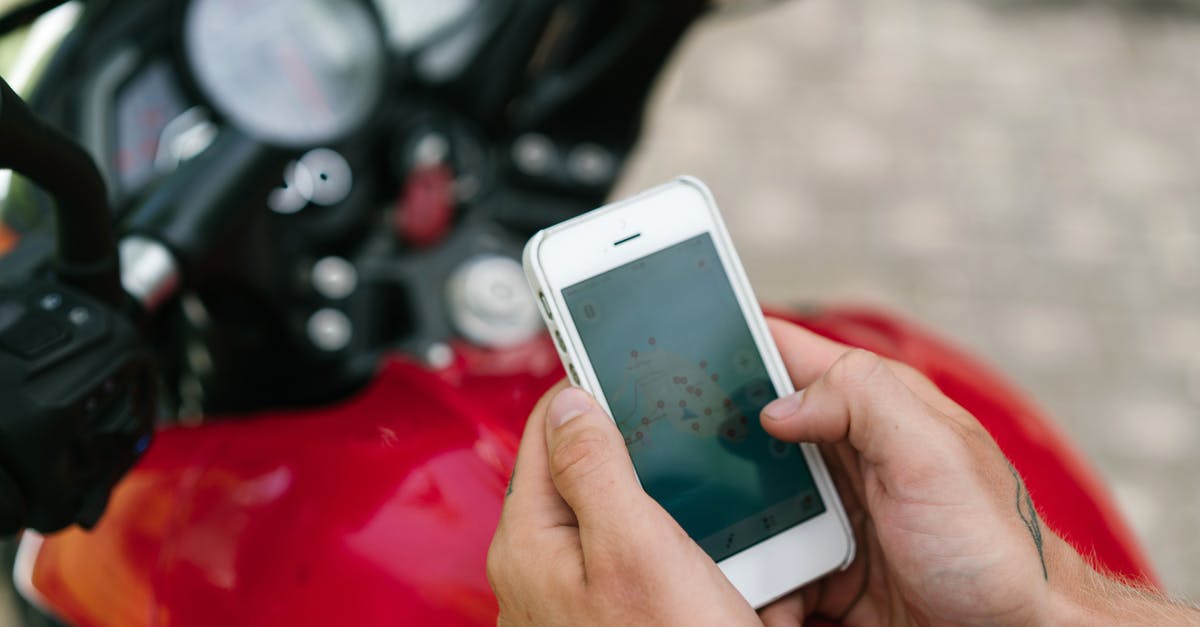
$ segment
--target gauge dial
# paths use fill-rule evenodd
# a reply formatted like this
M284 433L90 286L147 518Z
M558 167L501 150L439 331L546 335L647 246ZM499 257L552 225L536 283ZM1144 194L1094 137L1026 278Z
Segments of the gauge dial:
M360 126L376 107L384 89L386 52L381 29L366 2L350 0L193 0L186 9L184 27L184 51L197 83L214 107L243 131L264 141L291 146L317 145L341 136Z
M156 156L160 149L160 142L167 124L184 111L184 101L166 62L157 62L148 66L118 93L115 108L115 143L112 156L120 189L124 192L139 189L154 176Z

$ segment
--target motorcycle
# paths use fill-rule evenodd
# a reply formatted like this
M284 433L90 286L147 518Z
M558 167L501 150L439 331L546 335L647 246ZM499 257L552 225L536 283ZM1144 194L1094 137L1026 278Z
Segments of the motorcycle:
M0 26L35 21L26 50L47 52L41 74L27 91L33 112L82 147L97 172L61 159L25 170L53 199L25 180L1 180L0 284L71 332L50 354L86 335L72 311L104 312L120 350L88 349L90 362L127 368L82 383L59 361L36 372L84 415L53 414L88 438L55 448L60 460L99 459L64 477L37 455L4 449L21 462L23 482L70 484L50 510L27 512L25 524L54 533L24 532L14 559L14 580L32 619L90 625L331 624L494 624L497 610L483 568L524 421L539 395L563 375L516 259L532 232L603 203L636 143L647 96L681 37L714 7L706 0L441 0L178 0L169 2L95 1L40 12L56 1L0 18ZM1153 570L1093 471L1046 416L991 369L914 324L868 309L775 312L827 336L911 363L983 422L1020 471L1049 523L1112 572L1153 584ZM49 133L25 139L31 150L56 142ZM44 429L39 441L68 440L58 431Z

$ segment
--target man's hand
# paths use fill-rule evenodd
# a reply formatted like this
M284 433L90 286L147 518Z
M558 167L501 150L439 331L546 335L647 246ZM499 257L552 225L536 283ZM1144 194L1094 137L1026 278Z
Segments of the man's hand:
M639 485L623 439L614 423L585 391L560 385L551 390L535 408L526 427L501 519L488 555L487 573L499 601L501 625L720 625L759 624L754 612L711 560Z
M771 329L796 388L804 391L775 401L764 409L762 423L769 433L782 440L820 442L856 532L859 550L853 566L775 602L760 613L769 626L800 625L806 615L819 614L842 619L848 625L949 624L970 625L1153 624L1170 615L1174 624L1194 624L1198 616L1149 592L1131 589L1101 577L1066 543L1043 525L1020 477L979 422L913 369L824 339L787 322L771 320Z
M764 409L762 422L766 431L783 440L830 443L824 451L832 472L839 480L845 506L857 528L859 551L855 564L848 570L775 603L761 613L769 625L798 625L806 614L815 612L844 618L847 624L935 623L1012 625L1037 624L1049 606L1047 543L1052 535L1040 522L1020 479L982 426L915 371L861 350L852 350L791 325L772 320L773 333L799 393L773 402Z

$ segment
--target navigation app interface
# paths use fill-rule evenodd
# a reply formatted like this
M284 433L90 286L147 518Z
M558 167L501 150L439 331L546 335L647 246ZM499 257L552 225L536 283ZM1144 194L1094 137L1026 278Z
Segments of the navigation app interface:
M772 439L760 426L759 413L776 395L709 234L705 233L564 289L564 298L646 491L667 509L698 544L717 562L825 511L799 446Z

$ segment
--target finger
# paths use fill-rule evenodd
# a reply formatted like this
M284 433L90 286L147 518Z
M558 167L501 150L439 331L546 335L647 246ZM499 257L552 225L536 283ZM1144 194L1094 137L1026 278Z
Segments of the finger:
M905 363L885 358L884 360L890 368L893 374L921 400L936 408L942 413L953 415L965 412L957 403L945 395L938 386L917 369Z
M841 499L843 507L853 522L856 515L862 515L864 511L865 496L863 492L863 487L861 471L856 451L847 442L839 443L824 443L819 445L822 456L830 472L830 476Z
M819 335L788 321L767 317L766 322L779 350L784 363L796 389L802 389L820 377L842 355L847 351L849 347Z
M767 318L767 323L775 340L790 376L796 389L802 389L819 377L852 347L819 335L788 321L774 318ZM907 364L895 360L884 358L896 376L925 401L937 406L940 398L948 406L953 404L933 383L918 370Z
M585 557L589 551L589 542L600 537L622 537L631 532L626 523L628 515L639 510L649 498L640 486L622 436L614 422L586 392L578 388L568 387L557 394L548 406L545 428L549 474L558 492L578 519Z
M833 574L825 580L826 584L819 602L813 605L813 611L818 614L835 618L840 625L848 615L860 606L867 597L871 583L873 565L881 561L879 545L872 520L863 510L851 519L856 543L856 555L854 561L844 570Z
M765 627L800 627L816 601L819 594L818 584L813 584L790 593L768 605L759 611L759 617Z
M543 597L562 596L562 591L548 592L554 585L582 579L582 568L572 569L570 561L562 558L573 547L577 554L579 542L574 515L558 493L550 478L546 456L545 425L546 411L552 398L567 385L564 379L547 391L534 407L526 424L496 531L488 551L486 569L488 579L502 606L505 599L517 594L514 590L534 590ZM552 581L547 581L546 573L555 573Z
M539 518L537 526L541 527L559 524L574 524L574 516L559 494L550 477L546 440L546 413L552 399L568 385L565 378L547 391L537 403L532 411L524 429L503 509L502 520L506 517L518 516Z
M905 462L911 469L927 465L912 460L931 454L931 436L945 431L934 415L935 410L919 398L897 378L888 365L876 355L862 350L851 350L836 361L824 375L801 392L777 399L763 409L762 425L774 437L789 441L835 442L846 440L860 453L868 464L883 466Z

